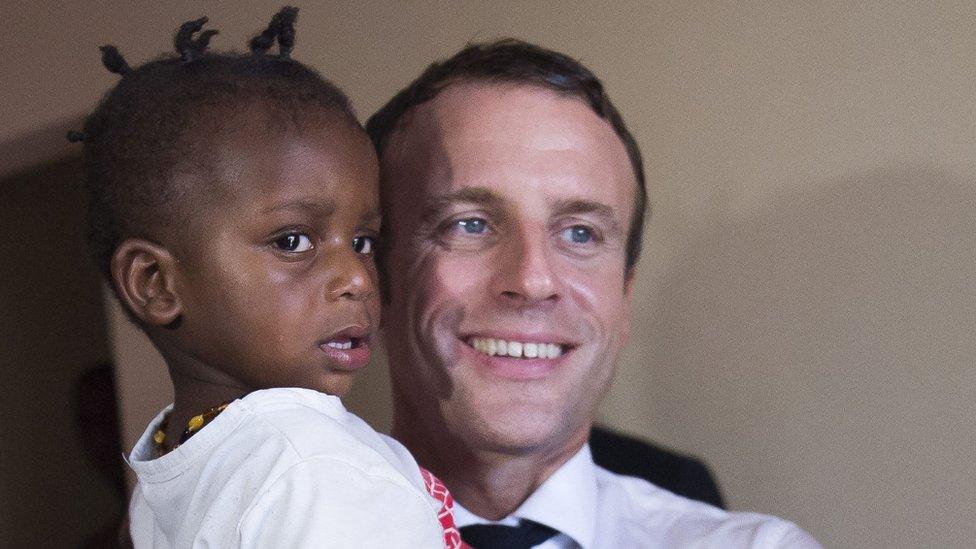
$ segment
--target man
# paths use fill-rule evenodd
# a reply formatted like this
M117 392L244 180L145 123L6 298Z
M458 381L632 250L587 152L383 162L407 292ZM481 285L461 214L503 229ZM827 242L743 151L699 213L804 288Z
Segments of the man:
M642 480L616 475L594 465L587 442L597 405L609 386L618 353L627 340L634 269L640 252L646 195L639 148L593 74L569 57L513 40L467 47L448 61L433 65L370 119L367 127L380 155L386 250L381 260L386 280L385 328L394 392L394 435L449 487L456 499L455 518L467 542L476 547L531 547L564 548L709 546L722 547L818 547L815 541L791 524L758 514L733 514L673 495Z

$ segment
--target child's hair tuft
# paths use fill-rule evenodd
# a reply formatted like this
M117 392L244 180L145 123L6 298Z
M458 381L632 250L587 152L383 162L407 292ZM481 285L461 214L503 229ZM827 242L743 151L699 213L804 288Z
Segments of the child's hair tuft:
M131 72L131 68L115 46L113 45L105 45L100 47L102 54L102 63L110 72L125 76Z
M174 47L184 63L189 63L200 57L206 50L212 37L220 32L212 29L200 32L204 26L208 21L208 17L202 17L198 19L185 22L181 25L174 38ZM192 37L195 33L201 33L197 38Z
M298 8L286 6L276 13L267 27L249 42L249 46L253 54L264 54L269 50L276 40L279 48L279 57L288 58L294 47L295 37L295 23L297 19Z

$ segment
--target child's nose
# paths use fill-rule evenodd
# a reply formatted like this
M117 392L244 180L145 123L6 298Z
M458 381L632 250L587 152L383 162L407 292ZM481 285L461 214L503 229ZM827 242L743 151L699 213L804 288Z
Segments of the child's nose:
M368 259L353 250L345 250L336 253L329 260L329 277L326 283L326 298L331 301L337 301L341 299L349 299L361 301L371 298L374 292L374 285Z

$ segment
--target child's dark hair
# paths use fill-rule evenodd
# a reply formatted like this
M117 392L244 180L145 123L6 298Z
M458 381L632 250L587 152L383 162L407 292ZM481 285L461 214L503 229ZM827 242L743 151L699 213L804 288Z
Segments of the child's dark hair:
M366 129L377 151L381 155L390 135L400 126L413 108L433 99L451 84L467 82L482 82L533 86L550 90L561 95L580 99L595 113L610 124L626 149L637 184L634 211L628 234L625 267L629 270L633 268L640 255L647 196L642 156L638 145L605 90L601 81L582 63L563 54L516 39L503 39L488 43L470 44L449 59L431 64L419 77L398 93L366 122Z
M224 130L227 119L272 112L289 128L316 123L315 111L325 110L354 127L360 127L347 96L313 69L288 57L294 45L297 8L285 7L275 15L268 27L249 42L251 53L211 52L206 49L216 30L203 30L207 18L184 22L173 39L178 56L164 56L132 69L113 45L101 47L103 64L122 78L87 119L82 132L69 132L68 140L83 141L86 183L90 193L89 240L96 265L111 280L110 265L113 252L126 237L139 237L154 241L161 232L177 228L185 223L185 215L209 190L179 182L177 175L190 172L206 177L212 169L211 148L207 140ZM268 52L277 41L277 56Z

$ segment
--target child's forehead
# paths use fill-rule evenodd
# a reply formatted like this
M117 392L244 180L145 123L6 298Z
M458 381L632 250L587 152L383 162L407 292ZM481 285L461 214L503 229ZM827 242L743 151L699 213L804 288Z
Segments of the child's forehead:
M327 125L269 129L259 124L226 132L208 145L209 168L201 171L210 173L188 174L205 188L218 205L237 200L252 201L256 209L271 202L310 202L313 198L321 203L328 196L332 201L341 203L343 194L377 194L378 166L371 145L361 129L333 121Z
M193 146L205 156L210 155L218 163L227 158L244 155L281 156L282 147L292 147L295 142L303 142L307 148L315 148L327 154L340 155L352 144L368 140L364 130L342 113L328 107L312 106L280 105L265 99L252 99L236 104L228 104L212 109L205 109L200 116L206 119L195 128L187 130L186 141L197 141Z
M258 144L288 137L346 139L355 138L359 135L365 136L365 132L359 124L346 113L333 107L313 104L298 104L287 100L259 96L255 97L244 97L218 105L203 106L199 117L207 119L201 133L208 134L216 141L232 144Z

